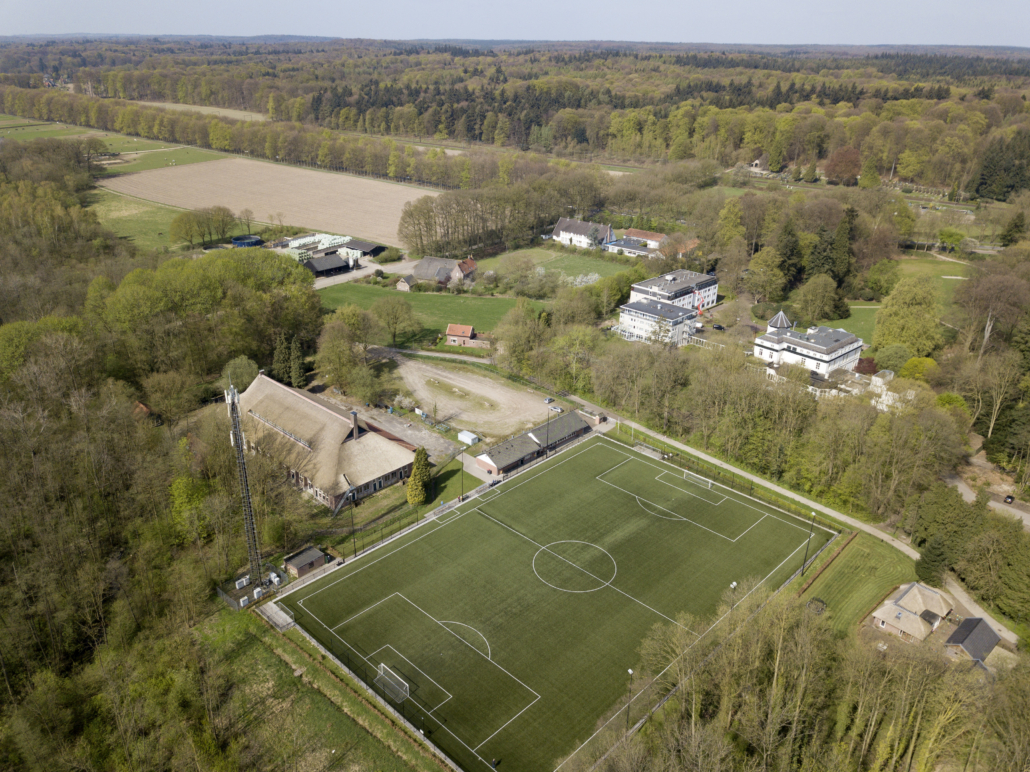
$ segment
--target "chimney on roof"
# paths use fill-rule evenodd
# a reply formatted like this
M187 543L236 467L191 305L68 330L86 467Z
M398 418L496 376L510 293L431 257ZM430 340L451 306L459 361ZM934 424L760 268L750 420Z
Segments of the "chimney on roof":
M352 437L355 441L358 437L359 431L357 419L357 412L352 410L350 415L351 415L352 433Z

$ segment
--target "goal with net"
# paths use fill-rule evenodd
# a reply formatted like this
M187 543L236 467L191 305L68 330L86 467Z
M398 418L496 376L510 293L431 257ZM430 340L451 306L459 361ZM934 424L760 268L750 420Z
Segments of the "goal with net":
M394 702L401 702L409 697L409 684L401 677L384 664L380 664L378 674L374 681Z
M706 488L711 489L712 485L712 481L709 479L696 474L687 470L684 470L684 479Z

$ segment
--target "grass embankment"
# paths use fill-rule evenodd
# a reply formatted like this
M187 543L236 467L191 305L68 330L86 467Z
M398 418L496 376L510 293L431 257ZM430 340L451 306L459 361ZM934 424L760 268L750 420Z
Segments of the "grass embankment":
M97 215L102 225L110 229L121 238L131 241L137 246L145 250L171 246L169 237L171 222L182 211L177 209L150 202L121 195L105 189L99 188L90 192L90 207Z
M332 309L348 304L354 304L367 310L380 298L399 294L410 304L425 328L424 333L442 334L449 323L473 325L477 331L487 332L495 328L506 313L516 305L516 298L498 298L438 293L412 293L400 294L395 290L350 282L332 286L319 291L324 305ZM543 303L532 302L535 309L543 308ZM398 343L410 344L412 340L399 340Z
M209 618L198 631L203 640L232 673L232 679L237 688L233 697L239 704L238 714L248 716L249 732L264 737L281 757L283 768L323 769L336 768L373 769L384 772L437 771L440 765L397 729L396 725L360 696L354 687L334 677L321 666L318 655L310 656L295 643L276 633L252 614L225 610ZM299 678L293 674L298 668L304 670Z
M854 630L863 617L873 610L873 606L895 586L915 580L915 561L888 544L866 533L860 533L809 587L803 595L803 599L821 598L827 605L825 612L834 631L842 636Z

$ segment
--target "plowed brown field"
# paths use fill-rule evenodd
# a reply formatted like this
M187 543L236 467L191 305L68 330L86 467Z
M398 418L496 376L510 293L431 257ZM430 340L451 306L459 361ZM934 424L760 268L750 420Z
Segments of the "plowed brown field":
M358 237L389 245L401 246L396 232L405 203L436 192L383 181L243 159L227 159L176 167L169 167L115 177L99 184L120 193L185 209L224 205L236 212L250 208L257 220L266 221L280 213L284 224Z

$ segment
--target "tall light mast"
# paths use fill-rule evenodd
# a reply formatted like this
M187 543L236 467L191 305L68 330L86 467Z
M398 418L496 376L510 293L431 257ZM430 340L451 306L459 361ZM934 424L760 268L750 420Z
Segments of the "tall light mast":
M249 558L251 582L259 587L262 578L259 552L245 458L245 440L241 426L239 412L239 395L232 383L225 393L225 397L232 426L229 439L235 449L241 490L244 516L244 528Z

